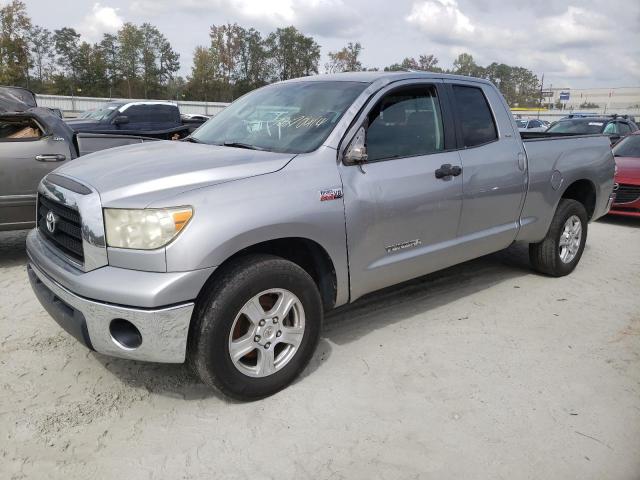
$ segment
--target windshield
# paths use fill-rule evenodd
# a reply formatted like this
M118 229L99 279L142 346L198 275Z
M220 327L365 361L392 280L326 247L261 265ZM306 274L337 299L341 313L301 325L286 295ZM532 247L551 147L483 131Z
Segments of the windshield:
M517 120L516 123L518 128L526 128L527 124L527 121L523 120Z
M614 156L619 157L636 157L640 158L640 135L630 135L621 140L613 149Z
M287 153L301 153L313 151L322 144L347 109L368 84L359 82L333 81L298 81L265 87L243 96L206 123L192 134L192 138L201 143L235 146Z
M103 108L92 110L87 111L82 113L79 118L84 118L88 119L101 120L105 118L111 114L112 112L123 104L106 104Z
M546 132L555 133L564 133L587 134L601 134L604 128L605 122L595 120L577 119L571 120L563 120L559 121L550 127Z

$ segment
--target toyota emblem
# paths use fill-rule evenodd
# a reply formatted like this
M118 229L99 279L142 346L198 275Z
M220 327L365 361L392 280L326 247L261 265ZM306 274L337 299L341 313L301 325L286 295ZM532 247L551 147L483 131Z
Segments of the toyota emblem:
M54 233L56 229L56 224L58 219L56 215L51 211L49 211L46 215L46 225L47 229L50 233Z

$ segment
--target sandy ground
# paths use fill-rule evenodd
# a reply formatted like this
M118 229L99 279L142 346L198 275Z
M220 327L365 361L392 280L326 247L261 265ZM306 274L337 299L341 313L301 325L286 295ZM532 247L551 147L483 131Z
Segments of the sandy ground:
M25 271L24 232L0 235L0 478L63 479L311 478L316 479L368 478L563 479L640 479L640 221L608 220L591 225L587 250L577 270L571 276L554 280L530 273L522 246L468 263L374 295L328 318L324 337L311 365L293 386L267 400L246 404L227 401L197 382L184 367L128 362L91 353L63 332L42 310L29 288Z

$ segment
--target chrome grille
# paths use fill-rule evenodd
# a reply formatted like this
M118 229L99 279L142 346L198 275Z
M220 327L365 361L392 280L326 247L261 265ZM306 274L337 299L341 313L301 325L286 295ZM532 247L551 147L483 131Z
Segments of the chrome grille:
M636 201L640 198L640 185L619 184L618 188L615 192L616 196L614 203L628 203Z
M82 263L84 260L84 255L81 228L81 220L79 212L75 209L39 194L38 196L37 217L37 223L38 229L54 246L73 259ZM56 217L55 227L53 233L47 225L47 213L52 212Z

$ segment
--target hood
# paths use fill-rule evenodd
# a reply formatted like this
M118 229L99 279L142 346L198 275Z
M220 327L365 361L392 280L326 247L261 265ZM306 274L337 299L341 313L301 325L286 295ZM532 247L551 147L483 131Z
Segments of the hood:
M271 173L283 168L295 155L175 141L155 141L146 143L108 149L84 156L57 169L56 173L71 177L96 189L99 193L104 206L124 208L143 208L155 201L193 189L263 174Z
M618 172L616 178L632 179L636 179L640 181L640 158L636 157L615 157L615 162L618 168Z
M24 111L37 106L36 98L34 93L27 89L19 87L12 87L0 86L0 111L7 112L17 112Z

